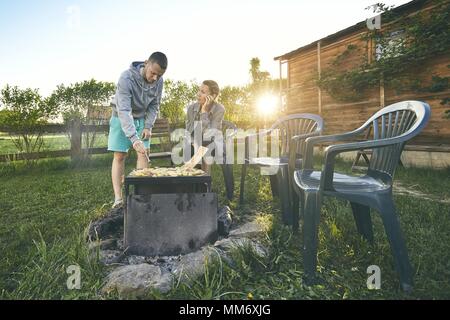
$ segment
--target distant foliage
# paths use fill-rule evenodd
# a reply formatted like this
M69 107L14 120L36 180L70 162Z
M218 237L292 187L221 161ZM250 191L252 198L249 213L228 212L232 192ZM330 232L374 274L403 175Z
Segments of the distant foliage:
M40 151L43 145L43 133L42 129L49 119L57 114L57 106L51 104L48 99L42 98L37 89L26 88L21 90L19 87L6 85L1 91L0 100L5 109L1 111L0 120L0 126L8 130L10 134L11 139L19 152L24 154L25 158L28 163L34 162L27 154Z
M219 98L219 102L224 105L226 109L225 118L227 120L235 123L238 122L242 122L251 121L252 117L252 112L251 107L249 102L250 96L248 91L246 87L230 86L225 86L221 91Z
M256 108L256 104L258 99L261 95L270 94L278 96L280 87L279 80L272 80L268 72L260 70L260 62L259 58L251 58L249 72L253 81L249 84L244 86L223 86L219 83L221 89L218 101L223 104L226 110L225 115L226 120L243 125L247 125L254 124L261 119ZM166 79L164 85L164 92L161 104L161 116L168 119L172 124L179 124L184 122L186 118L186 108L189 104L197 101L197 95L199 88L199 84L193 81L188 82ZM279 108L279 112L285 111ZM272 116L275 118L277 113ZM284 79L284 86L286 85Z
M97 125L102 123L103 119L100 119L97 115L105 112L105 106L115 91L115 86L113 83L97 81L93 79L80 82L66 86L61 83L49 98L50 104L57 106L62 114L65 124L74 121L79 121L83 124L88 125ZM83 131L84 138L83 140L84 146L87 151L94 146L96 137L96 132ZM82 156L88 158L88 153Z
M85 124L95 124L91 116L98 111L102 111L103 108L115 91L115 84L108 82L97 81L93 79L65 86L64 84L59 85L49 98L52 103L59 106L59 109L62 114L65 121L76 119L80 120Z
M160 112L162 117L168 119L172 123L181 123L185 121L185 108L191 103L195 102L198 90L198 84L192 81L188 82L179 81L175 81L168 79L164 81L164 91L163 96L161 102Z

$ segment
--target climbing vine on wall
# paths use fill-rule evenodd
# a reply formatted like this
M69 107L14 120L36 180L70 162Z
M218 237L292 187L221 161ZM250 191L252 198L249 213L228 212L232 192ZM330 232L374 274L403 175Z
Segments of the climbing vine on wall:
M367 47L370 42L374 43L376 48L373 59L368 60L367 49L353 45L348 46L345 51L338 56L323 70L317 83L320 88L326 91L336 100L345 102L359 100L364 96L369 88L379 87L381 80L386 87L395 89L398 93L405 92L444 92L449 90L449 77L434 74L430 74L428 79L422 81L417 76L417 71L427 60L449 54L450 46L450 0L437 0L433 3L437 6L429 11L423 10L413 15L407 16L381 3L375 5L374 13L382 13L382 23L388 27L378 30L367 30L363 37ZM349 56L356 55L360 56L361 63L349 69L344 65ZM449 98L443 98L442 104L449 105Z

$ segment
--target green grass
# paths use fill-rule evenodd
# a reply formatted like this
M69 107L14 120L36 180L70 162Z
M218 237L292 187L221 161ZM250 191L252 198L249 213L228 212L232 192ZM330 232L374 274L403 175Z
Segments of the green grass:
M319 237L318 273L322 281L319 285L308 287L302 281L303 272L302 259L300 252L301 235L295 235L286 227L280 224L278 206L273 207L267 189L256 182L247 202L268 205L261 210L271 227L264 242L270 254L262 258L257 256L251 248L241 249L234 253L232 264L225 261L214 261L211 265L208 276L197 280L193 285L181 285L165 298L209 298L246 299L250 293L256 299L446 299L450 298L450 253L449 249L450 241L450 205L404 196L395 196L399 217L406 239L411 261L415 271L415 291L410 295L404 294L399 288L398 276L395 271L389 245L379 216L372 213L376 243L372 247L357 234L350 207L344 202L334 199L326 199L322 211L322 219ZM379 265L382 273L382 289L377 291L369 291L366 285L367 277L366 270L369 265ZM442 171L430 176L441 177L448 171ZM253 175L254 182L261 181Z
M70 141L69 137L65 134L49 134L44 136L44 143L41 150L42 151L70 150ZM11 138L11 137L3 133L0 137L0 154L18 153L18 151ZM108 143L108 134L104 133L97 133L93 148L102 147L106 147ZM160 139L158 138L153 138L152 141L153 144L158 144ZM83 141L83 147L85 144L83 139Z
M44 135L44 143L42 147L41 151L70 150L70 140L68 136L64 134L54 134L52 135ZM0 154L17 153L17 149L12 140L10 136L2 136L0 139ZM107 146L107 142L108 138L107 134L98 134L95 140L94 147L103 147Z
M236 201L229 203L235 214L235 221L240 222L248 215L258 212L260 219L268 228L267 235L262 240L268 251L267 257L259 257L250 246L234 250L230 260L213 259L208 262L207 273L190 284L174 284L174 289L165 295L149 293L148 299L247 299L250 295L257 299L450 299L450 205L403 195L395 196L399 217L415 273L415 290L410 296L400 292L398 277L394 270L390 249L378 214L373 214L375 243L372 247L358 236L350 208L344 201L325 198L319 237L319 274L322 280L320 285L309 287L302 282L303 270L300 249L302 238L280 223L279 201L272 199L268 178L260 176L256 170L250 170L246 185L246 204L240 207ZM111 154L97 156L90 162L82 166L73 166L68 159L41 160L31 168L19 163L0 165L0 247L2 254L0 261L0 299L113 299L121 297L113 295L106 297L99 295L106 271L95 255L90 257L84 240L84 233L90 221L103 215L108 211L112 198L110 175ZM404 185L418 185L421 192L441 197L448 196L450 170L400 169L396 178ZM81 267L82 289L71 291L66 288L66 267L75 263ZM374 264L380 266L382 273L382 289L372 292L366 288L367 267ZM223 180L220 168L213 166L213 187L218 194L220 203L225 205ZM338 162L338 168L348 171L348 163ZM135 159L128 159L127 172L133 168ZM239 181L240 167L235 165L235 180ZM154 165L166 165L167 160L154 161ZM238 184L234 194L238 195Z

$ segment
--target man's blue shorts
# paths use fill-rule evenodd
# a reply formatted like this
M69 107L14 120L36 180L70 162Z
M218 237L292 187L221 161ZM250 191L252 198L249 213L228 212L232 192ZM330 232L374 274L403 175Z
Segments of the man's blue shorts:
M108 141L108 151L122 152L126 153L132 146L130 139L126 137L122 129L119 118L113 115L110 120L110 125ZM136 128L137 132L139 138L142 138L142 133L144 129L144 119L143 118L139 119L134 119L134 124ZM150 140L143 140L144 145L146 149L150 149Z

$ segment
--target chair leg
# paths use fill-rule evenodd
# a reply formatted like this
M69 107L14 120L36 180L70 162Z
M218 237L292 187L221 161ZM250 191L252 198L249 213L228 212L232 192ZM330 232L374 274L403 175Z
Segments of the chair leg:
M233 169L231 164L223 164L222 166L221 164L225 184L227 199L230 201L232 201L234 193L234 182Z
M242 166L241 173L240 191L240 204L243 204L244 200L244 192L245 178L247 170L247 165L245 162Z
M299 216L301 216L300 208L302 207L301 203L300 202L300 197L297 193L293 191L292 194L292 211L293 215L292 220L292 229L294 233L298 233L299 227Z
M278 197L279 195L279 190L278 186L279 186L278 180L278 176L279 170L278 173L274 175L270 175L269 177L270 181L272 194L273 198Z
M358 151L355 159L353 163L352 164L352 171L354 167L358 166L358 163L361 156L361 152L359 150L359 153Z
M367 155L366 153L362 153L362 155L365 161L367 166L370 166L370 160Z
M292 211L291 202L289 194L289 184L288 169L286 165L285 167L281 167L276 176L278 188L281 207L282 215L282 220L285 225L292 225L293 223Z
M393 255L396 268L399 275L402 289L406 292L410 292L413 287L413 271L409 260L406 246L397 217L395 207L392 196L386 196L380 201L381 205L381 216L384 226L391 248Z
M318 233L320 218L320 203L317 192L304 192L304 199L303 224L303 261L305 274L307 283L310 284L314 283L316 279L317 257L318 237Z
M373 229L372 222L370 214L370 207L359 204L354 202L350 202L352 209L358 232L368 241L372 243L373 241Z

